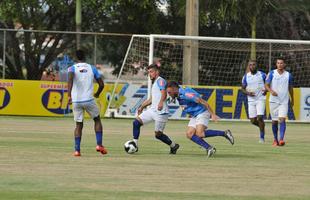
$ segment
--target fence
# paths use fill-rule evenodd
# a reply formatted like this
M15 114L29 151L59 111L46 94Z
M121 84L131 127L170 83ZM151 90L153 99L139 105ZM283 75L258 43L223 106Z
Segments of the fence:
M87 52L87 62L95 65L99 68L104 69L107 79L113 79L116 77L110 75L115 70L109 66L116 66L116 70L117 72L117 67L122 61L131 37L131 34L104 33L82 32L54 31L49 31L14 29L0 29L0 78L5 79L48 80L54 80L65 81L64 73L69 64L73 63L74 53L78 46ZM77 43L77 37L80 37L80 43Z

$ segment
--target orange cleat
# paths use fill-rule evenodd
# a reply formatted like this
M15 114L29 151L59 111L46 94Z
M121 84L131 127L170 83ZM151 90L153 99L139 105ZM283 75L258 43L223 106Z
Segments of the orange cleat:
M82 155L81 154L79 151L75 151L74 154L74 156L78 157Z
M279 142L279 146L284 146L285 145L285 141L284 140L280 140Z
M103 155L108 153L104 146L97 145L96 147L96 151L102 153L100 154L104 154Z
M277 147L275 146L279 146L279 144L277 140L273 140L275 141L273 142L272 146Z

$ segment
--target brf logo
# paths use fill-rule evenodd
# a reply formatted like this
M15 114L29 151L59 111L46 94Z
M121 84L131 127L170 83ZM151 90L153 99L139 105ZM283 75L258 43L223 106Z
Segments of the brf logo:
M7 89L3 87L0 87L0 109L2 109L6 107L9 103L10 99L10 95Z
M307 118L309 117L310 119L310 95L309 95L305 97L304 101L306 106L305 106L304 110L308 111L307 116L306 114Z
M68 103L68 99L67 90L62 90L50 89L45 92L42 97L42 103L45 108L51 112L52 112L56 114L64 114L71 113L72 111L69 107Z

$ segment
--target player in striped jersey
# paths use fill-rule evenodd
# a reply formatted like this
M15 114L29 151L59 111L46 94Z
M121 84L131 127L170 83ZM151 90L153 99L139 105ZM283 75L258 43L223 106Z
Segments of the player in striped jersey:
M264 117L265 112L266 96L266 92L264 84L265 84L266 75L263 71L258 71L256 65L256 61L254 60L249 60L248 65L249 72L248 72L243 76L242 83L242 87L241 91L245 94L247 95L248 103L248 115L252 124L258 127L259 127L260 133L259 143L264 143L265 139L265 125L263 117Z
M274 135L274 139L273 146L281 146L285 145L284 139L286 128L286 119L288 111L289 101L292 107L294 105L293 84L293 79L292 74L285 70L286 65L283 58L278 58L276 61L276 69L269 72L267 76L265 87L270 93L269 103L270 107L270 112L272 119L272 130ZM280 140L278 140L278 121L280 124Z

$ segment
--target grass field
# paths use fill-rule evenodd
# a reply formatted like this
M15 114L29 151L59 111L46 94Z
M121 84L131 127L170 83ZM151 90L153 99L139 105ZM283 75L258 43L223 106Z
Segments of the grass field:
M169 148L155 139L153 132L153 124L142 127L138 153L133 155L126 154L123 149L123 143L131 137L132 121L123 119L103 119L104 131L104 142L109 151L109 155L103 156L95 152L95 136L93 132L93 122L88 119L85 123L81 149L82 157L77 158L72 156L73 150L73 133L74 123L72 118L54 118L16 117L0 116L0 199L33 200L57 200L72 199L76 200L97 199L143 199L147 200L162 199L267 199L295 200L299 199L310 200L310 124L288 124L286 137L287 145L283 147L271 147L272 137L270 124L266 124L266 144L258 144L258 130L246 122L227 122L211 123L209 128L218 129L231 129L235 137L236 143L233 147L223 137L211 138L207 140L218 148L215 156L207 159L205 151L186 138L184 132L187 121L169 121L165 132L181 145L177 155L168 155Z

